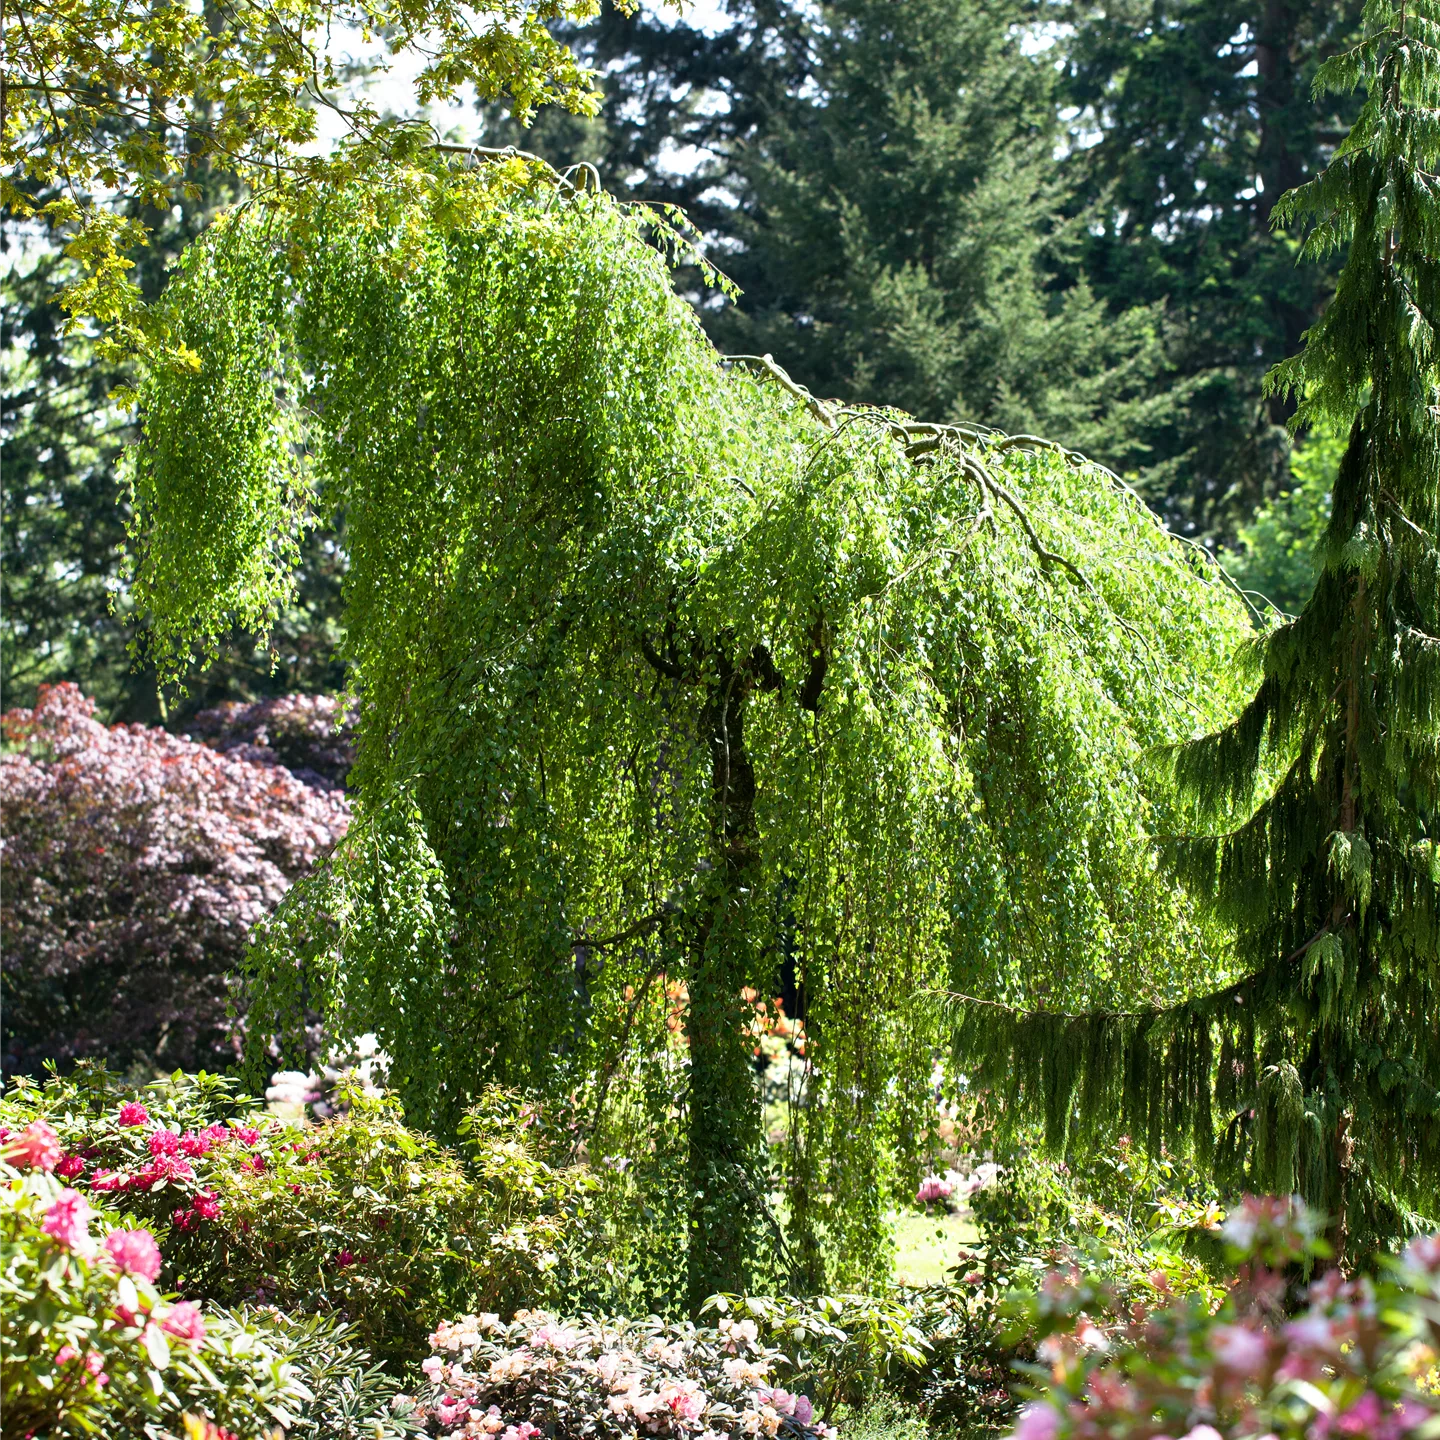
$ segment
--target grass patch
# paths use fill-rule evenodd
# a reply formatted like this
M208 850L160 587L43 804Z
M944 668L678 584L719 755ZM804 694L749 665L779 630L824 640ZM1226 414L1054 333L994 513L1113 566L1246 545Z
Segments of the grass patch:
M962 1246L977 1243L979 1233L970 1215L940 1214L927 1215L919 1211L907 1210L892 1215L892 1223L896 1246L894 1278L898 1283L909 1285L926 1285L943 1281L958 1262L958 1251Z

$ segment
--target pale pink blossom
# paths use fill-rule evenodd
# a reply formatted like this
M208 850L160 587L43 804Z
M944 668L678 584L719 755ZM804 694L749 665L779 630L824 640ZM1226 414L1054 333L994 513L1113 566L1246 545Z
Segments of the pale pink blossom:
M1209 1342L1212 1353L1222 1366L1241 1375L1255 1375L1264 1368L1269 1352L1269 1345L1264 1335L1246 1325L1215 1325L1210 1333Z
M1026 1406L1021 1412L1012 1433L1012 1440L1053 1440L1060 1428L1060 1416L1054 1408L1041 1402Z

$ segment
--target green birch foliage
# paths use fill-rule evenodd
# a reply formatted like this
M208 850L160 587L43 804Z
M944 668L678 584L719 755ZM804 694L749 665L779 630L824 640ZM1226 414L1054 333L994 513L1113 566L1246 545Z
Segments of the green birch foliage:
M979 1016L969 1022L975 1049L1021 1057L1019 1086L1045 1098L1052 1141L1117 1118L1159 1145L1192 1149L1230 1185L1300 1194L1333 1217L1338 1245L1359 1255L1440 1211L1440 547L1440 348L1440 6L1368 4L1363 41L1322 68L1316 87L1366 90L1358 121L1326 171L1277 205L1279 218L1308 220L1307 252L1348 251L1335 298L1297 356L1273 371L1271 385L1300 399L1296 423L1347 432L1313 591L1299 616L1260 643L1261 678L1234 722L1176 751L1178 778L1195 803L1188 837L1172 846L1177 873L1236 931L1244 980L1174 1010L1088 1016L1071 1022L1029 1015L981 1034Z
M376 1031L411 1119L446 1133L489 1080L582 1097L593 1155L616 1153L619 1113L649 1117L625 1142L637 1154L683 1125L687 1160L659 1214L680 1213L691 1296L742 1288L776 1250L766 1196L788 1189L782 1263L805 1285L863 1276L886 1262L885 1210L927 1137L932 1056L945 1037L944 990L980 988L1008 1000L1171 1002L1224 972L1223 940L1155 866L1150 836L1175 824L1175 797L1146 778L1144 753L1219 724L1230 712L1229 656L1248 627L1244 610L1204 558L1175 541L1113 476L1043 441L916 425L895 411L826 408L765 367L721 363L647 239L660 217L498 166L331 193L303 247L241 211L193 248L166 304L201 368L154 367L142 393L145 440L134 455L138 584L177 670L236 614L260 619L283 585L305 493L348 512L347 643L362 701L355 825L324 871L295 891L248 962L254 1063L273 1033L292 1041L310 1004L339 1032ZM780 1175L769 1169L752 1061L753 1000L793 983L810 1042Z

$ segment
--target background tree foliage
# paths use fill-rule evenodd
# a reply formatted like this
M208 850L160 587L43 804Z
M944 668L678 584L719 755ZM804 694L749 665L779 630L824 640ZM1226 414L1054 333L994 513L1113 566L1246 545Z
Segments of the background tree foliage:
M339 1034L375 1030L410 1114L445 1132L487 1079L592 1096L592 1141L604 1154L682 1122L689 1142L680 1203L692 1299L744 1285L763 1270L771 1183L786 1192L784 1263L804 1286L876 1273L889 1253L885 1211L931 1124L928 1079L949 988L1053 1002L1122 995L1169 1003L1225 971L1224 941L1154 869L1150 836L1178 819L1170 791L1145 779L1143 754L1224 719L1230 690L1221 662L1246 631L1246 612L1207 561L1166 533L1129 490L1070 452L981 430L911 423L903 412L822 405L772 366L723 368L643 234L659 217L548 183L511 161L476 172L431 170L326 195L303 247L250 212L225 220L189 251L162 318L201 365L155 364L143 390L144 440L134 457L136 584L162 662L176 672L236 622L260 625L284 597L311 507L345 505L350 549L345 622L361 709L355 826L326 869L295 891L251 962L251 1036L293 1031L312 1001ZM748 1038L753 997L771 993L791 965L811 1043L782 1176L769 1175ZM669 1047L660 983L683 985L686 1065L678 1080L630 1060ZM637 1111L652 1118L640 1137L614 1128ZM675 1092L646 1101L647 1074Z
M1128 474L1175 528L1223 537L1287 481L1286 402L1261 396L1264 373L1294 351L1335 285L1333 263L1296 264L1296 243L1270 228L1276 198L1319 170L1355 113L1343 95L1317 106L1308 90L1317 66L1354 36L1360 7L1353 0L1077 5L1001 0L961 7L943 0L841 0L813 6L785 0L731 0L729 25L712 35L655 15L605 15L572 39L605 76L601 123L541 113L531 144L550 157L595 158L616 190L685 204L743 289L737 312L707 308L706 326L724 346L768 349L815 390L1058 434ZM677 174L677 156L700 162Z

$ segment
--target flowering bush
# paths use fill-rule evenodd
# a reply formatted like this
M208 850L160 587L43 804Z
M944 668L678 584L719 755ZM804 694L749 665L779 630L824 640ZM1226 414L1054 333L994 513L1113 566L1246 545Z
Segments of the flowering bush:
M299 876L346 831L350 812L344 795L312 789L280 767L251 764L150 727L101 725L93 717L94 706L71 684L42 687L34 710L9 710L0 721L8 750L0 755L0 810L4 827L0 861L0 946L3 950L5 1069L37 1071L42 1061L102 1054L121 1064L140 1059L165 1066L222 1065L234 1059L225 985L254 927Z
M759 1345L754 1321L723 1317L713 1330L652 1320L560 1322L541 1311L521 1311L509 1326L490 1313L440 1325L431 1338L432 1354L421 1366L429 1385L411 1413L432 1435L528 1440L543 1434L553 1440L648 1435L718 1440L722 1437L785 1436L792 1440L834 1440L835 1430L816 1421L811 1400L776 1384L775 1370L783 1357Z
M21 1083L0 1104L0 1122L18 1135L42 1122L55 1137L54 1169L94 1202L121 1204L153 1227L169 1274L191 1292L227 1305L249 1304L344 1317L360 1343L383 1360L416 1359L423 1352L425 1336L443 1316L471 1306L510 1309L557 1292L588 1235L583 1222L589 1181L583 1172L553 1169L537 1155L528 1111L502 1092L490 1092L466 1123L466 1147L458 1153L404 1127L388 1105L354 1094L348 1114L320 1124L284 1123L243 1103L227 1079L178 1077L135 1093L95 1066L40 1086Z
M266 766L283 766L297 779L316 789L342 790L355 758L356 706L335 695L293 694L246 703L232 701L196 714L187 726L189 736L228 756Z
M154 1236L92 1209L84 1197L50 1173L60 1147L41 1120L7 1145L0 1168L0 1393L6 1434L138 1433L144 1424L175 1434L187 1412L200 1421L256 1435L293 1419L292 1408L308 1397L291 1370L254 1329L231 1317L204 1312L194 1301L167 1299L155 1286L162 1264Z
M1227 1219L1224 1229L1239 1273L1216 1312L1198 1296L1162 1295L1157 1304L1126 1303L1109 1287L1071 1271L1054 1273L1022 1309L1023 1320L1041 1336L1035 1378L1046 1386L1015 1427L1014 1440L1153 1440L1173 1436L1196 1440L1259 1436L1281 1440L1403 1440L1440 1434L1440 1395L1420 1382L1440 1350L1440 1235L1414 1241L1387 1279L1352 1278L1330 1269L1308 1287L1298 1313L1287 1305L1286 1266L1324 1252L1316 1239L1317 1222L1295 1201L1249 1199Z

